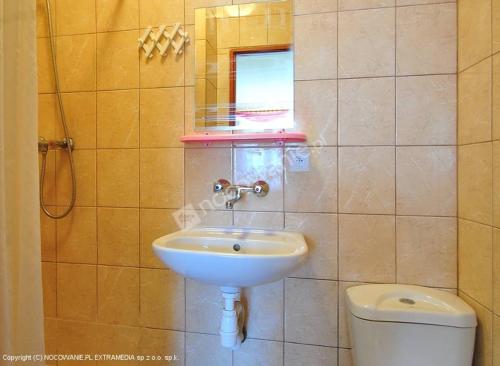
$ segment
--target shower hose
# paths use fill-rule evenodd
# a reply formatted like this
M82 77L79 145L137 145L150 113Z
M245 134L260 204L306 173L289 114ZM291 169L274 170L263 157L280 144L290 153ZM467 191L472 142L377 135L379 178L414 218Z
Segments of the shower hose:
M60 213L51 213L44 201L44 184L46 173L47 158L51 145L43 139L41 138L38 145L41 156L40 185L40 206L44 213L49 217L55 219L60 219L66 217L71 211L74 208L76 199L76 182L75 167L73 155L73 141L70 136L63 105L57 68L54 39L50 0L46 0L46 7L48 22L48 26L53 69L56 89L56 97L64 133L64 140L61 142L56 142L57 147L66 150L70 166L72 185L71 198L68 206Z

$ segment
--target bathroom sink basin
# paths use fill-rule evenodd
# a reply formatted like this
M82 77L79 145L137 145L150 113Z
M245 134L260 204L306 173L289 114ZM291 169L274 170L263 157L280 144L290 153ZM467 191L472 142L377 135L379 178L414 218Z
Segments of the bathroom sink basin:
M153 242L153 248L155 253L167 267L188 278L209 284L225 287L239 288L260 285L277 281L289 274L303 262L307 255L307 245L302 234L290 232L229 228L196 228L176 232L159 238Z

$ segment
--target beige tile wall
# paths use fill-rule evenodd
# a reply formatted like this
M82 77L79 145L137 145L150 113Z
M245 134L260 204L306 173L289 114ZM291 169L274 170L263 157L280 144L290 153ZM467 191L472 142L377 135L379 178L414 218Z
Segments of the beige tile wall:
M179 365L351 365L343 292L347 287L366 282L393 282L419 284L440 288L456 289L456 50L455 3L446 1L409 0L295 0L296 101L297 129L308 132L309 146L254 145L182 146L177 139L192 130L194 90L194 52L190 46L182 57L146 60L137 52L137 38L145 26L183 22L192 33L195 7L238 4L247 0L54 0L59 66L66 111L75 142L78 186L78 205L68 218L55 222L42 216L44 288L47 349L53 353L101 353L177 354ZM151 240L177 229L172 213L187 204L186 217L197 217L206 225L232 225L297 230L305 234L311 251L307 263L288 278L273 284L244 290L244 298L248 306L248 340L237 353L220 348L218 337L220 302L219 289L186 280L164 268L151 252ZM43 2L39 0L39 68L40 134L48 138L60 137ZM267 198L248 197L237 203L234 212L206 209L214 179L225 178L239 184L265 178L272 187ZM53 210L62 210L69 196L68 166L62 154L50 154L45 196ZM309 171L294 170L291 157L299 152L309 154ZM481 194L466 208L480 218ZM483 283L470 280L471 296L482 291ZM477 180L469 181L471 192L477 192ZM491 244L483 243L484 251L491 250Z
M475 365L500 365L500 189L500 141L498 113L500 106L498 77L500 70L499 58L500 24L500 8L498 2L493 0L460 0L458 10L459 37L458 118L458 173L459 283L459 293L477 311L479 322L477 335Z

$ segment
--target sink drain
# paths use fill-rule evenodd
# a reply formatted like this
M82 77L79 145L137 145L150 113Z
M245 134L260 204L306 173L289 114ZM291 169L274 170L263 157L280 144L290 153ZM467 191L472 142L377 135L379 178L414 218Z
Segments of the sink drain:
M238 252L238 250L239 252L241 248L239 244L234 244L233 246L233 250Z

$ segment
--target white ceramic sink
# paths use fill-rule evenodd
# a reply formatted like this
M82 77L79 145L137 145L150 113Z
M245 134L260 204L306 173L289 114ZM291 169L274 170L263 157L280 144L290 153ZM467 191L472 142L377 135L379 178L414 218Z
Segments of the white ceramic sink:
M195 229L179 231L159 238L153 242L153 248L155 253L163 262L166 266L185 277L221 287L232 287L237 288L253 286L274 282L288 275L304 261L307 255L308 248L302 234L290 232L229 228L195 228Z

